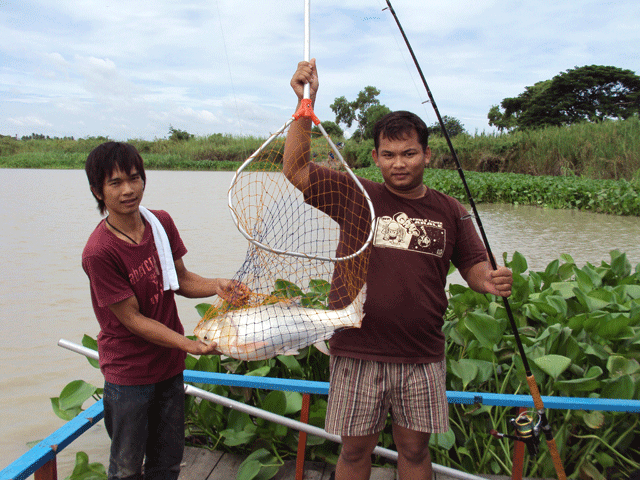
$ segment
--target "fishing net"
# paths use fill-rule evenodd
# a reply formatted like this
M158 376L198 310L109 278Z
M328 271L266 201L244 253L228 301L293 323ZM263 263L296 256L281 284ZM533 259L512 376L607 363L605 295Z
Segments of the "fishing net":
M224 353L239 359L253 360L294 353L300 348L328 338L336 328L360 326L364 294L359 296L365 284L373 209L363 188L342 157L339 144L335 145L324 131L309 132L310 143L290 144L291 155L307 157L311 162L330 170L341 179L335 184L311 185L310 191L322 190L324 194L313 199L313 206L306 202L303 193L294 187L282 172L285 138L292 118L242 165L234 177L228 193L230 211L240 233L248 242L246 258L233 278L249 287L251 294L240 307L220 300L207 311L196 330L199 337L204 338L198 329L208 329L208 340L216 341ZM323 212L341 212L336 219ZM317 312L331 311L318 319Z
M294 354L301 348L314 344L319 346L339 328L360 327L363 315L362 308L366 294L365 278L374 214L370 199L314 113L309 94L309 88L306 84L300 109L255 152L243 164L236 173L229 190L229 206L235 225L248 242L247 258L233 278L249 287L252 295L235 305L220 302L208 309L193 333L205 341L215 341L222 353L242 360L260 360L282 354ZM303 156L311 162L321 163L340 178L336 181L322 181L321 185L311 185L306 194L311 195L309 203L285 176L282 168L284 155L295 162ZM286 135L293 122L301 119L311 119L320 133L309 131L307 135L292 135L285 152ZM304 23L304 60L310 61L310 1L305 0Z

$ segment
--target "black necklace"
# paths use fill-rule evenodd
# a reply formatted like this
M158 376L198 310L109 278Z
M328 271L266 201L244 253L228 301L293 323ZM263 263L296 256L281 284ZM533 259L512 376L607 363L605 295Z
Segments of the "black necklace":
M105 217L105 220L108 225L112 228L118 232L123 235L136 245L138 245L138 242L137 242L131 238L131 237L114 226L109 222L108 217Z

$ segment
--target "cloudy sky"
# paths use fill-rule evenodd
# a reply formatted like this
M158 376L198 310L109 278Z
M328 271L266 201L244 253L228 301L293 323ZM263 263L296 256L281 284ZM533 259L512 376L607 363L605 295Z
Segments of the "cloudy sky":
M35 132L51 136L107 136L115 140L167 138L170 126L198 135L217 133L265 136L280 127L291 115L296 102L288 83L296 65L303 58L304 0L0 0L0 134L24 136ZM636 0L488 0L478 1L392 0L392 4L411 43L441 114L458 118L470 133L493 132L486 119L490 107L505 98L518 95L528 86L576 66L597 64L629 69L640 74L640 2ZM311 56L317 58L321 87L315 111L320 120L335 120L329 106L340 95L352 100L369 84L380 89L380 102L390 108L415 111L430 125L437 120L420 79L385 0L311 0Z

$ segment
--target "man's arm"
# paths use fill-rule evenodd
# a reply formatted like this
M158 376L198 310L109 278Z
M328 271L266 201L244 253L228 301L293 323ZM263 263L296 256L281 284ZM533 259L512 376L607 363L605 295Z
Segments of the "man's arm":
M493 270L489 261L484 261L476 264L469 268L460 270L460 274L470 287L475 291L481 293L488 293L500 296L507 297L511 294L511 290L513 279L511 270L503 266Z
M220 278L206 278L192 272L187 269L182 258L174 261L180 287L177 293L188 298L202 298L217 295L232 304L241 304L249 295L249 289L242 283L232 280Z
M310 142L311 118L303 117L293 121L289 128L286 139L283 161L283 172L289 181L299 190L303 192L309 187ZM300 107L303 98L304 86L307 82L310 86L310 99L314 105L319 83L314 58L309 62L300 62L294 74L290 83L298 98L297 111Z
M124 300L109 306L109 307L123 325L132 333L150 342L164 347L177 348L193 355L200 355L221 354L216 348L218 343L213 342L208 345L199 340L195 341L191 340L180 334L172 330L165 325L155 320L141 314L138 302L134 295Z

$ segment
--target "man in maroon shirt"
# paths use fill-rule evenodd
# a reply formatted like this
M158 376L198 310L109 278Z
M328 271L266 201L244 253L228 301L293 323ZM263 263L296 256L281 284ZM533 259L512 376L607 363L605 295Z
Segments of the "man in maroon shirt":
M107 142L95 148L88 156L85 168L91 189L101 214L109 213L90 236L82 255L82 265L90 281L92 304L100 326L98 345L101 370L105 377L104 402L106 427L112 441L108 479L141 479L144 461L144 479L174 480L178 478L184 446L184 403L183 372L187 353L197 355L218 354L215 342L208 345L198 340L191 340L186 337L178 315L174 294L195 298L218 295L232 303L247 293L244 286L231 280L204 278L188 270L182 259L187 251L169 214L159 210L149 211L140 207L145 187L146 177L142 158L133 146L125 143Z
M441 329L447 304L445 288L449 264L453 263L471 288L481 293L506 296L511 294L512 275L509 269L501 267L494 271L487 259L487 253L466 210L455 199L427 187L423 182L423 173L430 160L427 127L421 119L409 112L392 112L375 124L372 157L383 176L384 184L359 179L371 199L375 213L374 232L366 275L367 291L362 328L341 330L330 339L331 367L329 402L325 427L328 432L342 436L342 447L335 474L337 480L369 479L372 453L391 409L394 441L398 450L398 468L400 479L431 479L432 470L429 449L430 433L448 431L448 413L446 395L445 339ZM354 245L342 245L353 238L356 243L362 240L362 225L370 215L363 194L348 193L356 190L344 188L344 183L354 183L346 174L333 171L310 162L309 154L311 119L302 117L292 123L287 135L282 171L295 187L303 193L306 202L329 214L342 227L340 249L352 250ZM291 81L300 107L305 83L310 85L311 102L315 101L318 85L315 60L300 63ZM336 271L332 280L332 289L342 289L344 271Z

